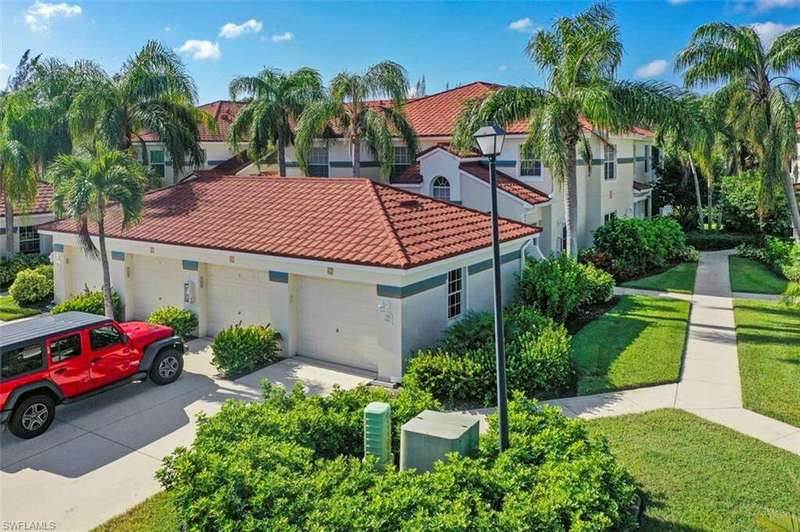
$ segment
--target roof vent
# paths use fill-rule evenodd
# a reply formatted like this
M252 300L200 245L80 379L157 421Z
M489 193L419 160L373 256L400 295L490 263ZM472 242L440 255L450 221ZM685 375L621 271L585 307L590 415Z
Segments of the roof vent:
M422 206L420 202L415 199L411 199L413 200L404 200L399 203L400 207L412 209L413 208L418 208Z

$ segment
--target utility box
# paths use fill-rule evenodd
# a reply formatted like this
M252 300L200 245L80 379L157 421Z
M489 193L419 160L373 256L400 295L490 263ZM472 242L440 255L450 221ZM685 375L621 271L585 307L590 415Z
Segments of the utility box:
M372 402L365 407L364 412L364 456L376 456L378 459L378 465L382 470L388 464L393 461L391 454L391 408L389 404L380 402Z
M401 435L400 470L415 469L419 472L432 471L435 462L445 460L448 453L456 452L463 456L473 455L477 449L479 440L479 420L473 417L456 413L445 413L426 410L403 425Z

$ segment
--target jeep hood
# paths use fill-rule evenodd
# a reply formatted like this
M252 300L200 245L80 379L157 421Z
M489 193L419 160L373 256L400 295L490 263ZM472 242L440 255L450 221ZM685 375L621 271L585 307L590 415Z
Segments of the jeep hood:
M121 328L130 339L132 344L139 349L143 349L155 341L173 336L173 329L167 326L150 324L145 322L134 321L119 324Z

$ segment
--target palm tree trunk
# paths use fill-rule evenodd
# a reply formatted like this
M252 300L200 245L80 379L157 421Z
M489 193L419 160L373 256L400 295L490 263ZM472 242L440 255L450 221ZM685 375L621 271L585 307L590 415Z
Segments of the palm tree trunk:
M103 293L105 314L107 317L114 318L111 287L110 270L106 248L104 229L104 218L101 213L98 223L98 232L103 281Z
M688 158L692 174L696 196L698 215L698 221L700 230L704 230L704 219L703 214L701 193L699 183L697 172L691 154Z
M712 229L713 220L712 207L713 191L713 187L711 181L707 178L707 217L709 229Z
M565 215L567 242L567 252L570 257L577 257L577 167L576 142L572 141L566 141L567 159L567 173L564 193Z
M279 174L280 177L286 177L286 169L285 144L284 132L281 130L279 130L278 135L278 152Z
M6 233L5 238L6 242L5 253L6 257L10 259L14 257L15 253L14 228L14 219L13 204L7 191L5 191L4 197L5 217L5 229Z
M785 173L784 182L785 194L786 194L793 230L793 236L796 244L800 246L800 213L798 209L798 204L791 171Z
M353 151L352 162L352 177L360 177L360 138L354 137L352 140Z

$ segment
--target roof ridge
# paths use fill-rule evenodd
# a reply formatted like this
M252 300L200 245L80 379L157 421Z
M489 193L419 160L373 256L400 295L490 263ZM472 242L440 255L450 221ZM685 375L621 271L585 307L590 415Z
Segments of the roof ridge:
M420 101L444 94L445 94L471 86L476 85L482 85L490 87L501 87L504 85L495 83L482 81L483 80L479 80L468 83L455 87L441 91L435 93L414 98L410 98L405 102L406 104L414 102Z
M380 207L385 227L396 244L405 261L405 266L411 265L412 261L407 249L403 244L399 236L381 196L378 192L376 188L377 183L370 180L368 185L373 196L379 207Z

